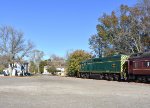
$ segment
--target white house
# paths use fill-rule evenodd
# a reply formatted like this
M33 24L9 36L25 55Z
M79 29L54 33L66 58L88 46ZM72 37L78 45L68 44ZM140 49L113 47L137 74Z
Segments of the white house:
M61 72L57 72L57 76L58 75L64 76L65 74L65 68L61 67L58 67L55 69L60 71Z
M48 67L48 66L44 66L44 69L43 74L51 74L47 71Z
M18 62L14 62L16 63L10 64L7 66L9 67L3 70L5 76L11 75L12 76L22 76L20 75L24 76L27 75L28 71L28 63L24 63L22 64Z

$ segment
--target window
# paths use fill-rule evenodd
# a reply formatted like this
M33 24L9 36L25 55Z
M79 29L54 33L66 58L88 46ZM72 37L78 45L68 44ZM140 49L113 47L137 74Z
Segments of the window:
M140 67L139 62L134 62L134 68L139 68Z
M145 63L144 61L144 67L150 67L150 61L146 61Z

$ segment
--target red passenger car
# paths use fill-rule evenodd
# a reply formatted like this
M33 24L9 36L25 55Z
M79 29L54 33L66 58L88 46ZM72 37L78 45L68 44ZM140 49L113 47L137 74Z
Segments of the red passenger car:
M133 79L143 81L150 81L150 53L141 54L143 53L139 54L137 54L130 57L128 63L128 71L129 79Z

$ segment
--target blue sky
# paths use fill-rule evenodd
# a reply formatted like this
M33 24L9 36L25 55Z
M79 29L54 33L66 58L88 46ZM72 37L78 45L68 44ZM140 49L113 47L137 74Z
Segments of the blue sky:
M30 40L35 44L37 49L44 51L47 57L52 54L55 54L61 56L65 56L66 52L72 49L74 50L78 49L82 49L88 51L92 51L89 49L88 40L92 34L96 34L96 26L98 23L97 19L105 12L105 13L109 13L113 10L118 10L120 5L123 4L128 4L126 5L132 6L138 1L136 0L0 0L0 25L10 25L24 32L24 36L26 40Z

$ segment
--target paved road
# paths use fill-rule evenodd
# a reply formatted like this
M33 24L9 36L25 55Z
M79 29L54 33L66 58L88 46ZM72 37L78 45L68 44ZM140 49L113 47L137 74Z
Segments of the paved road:
M50 76L38 76L34 77L0 77L0 108L150 108L150 85L148 84L131 83L123 82L108 81L100 80L85 79L73 78L64 77Z

